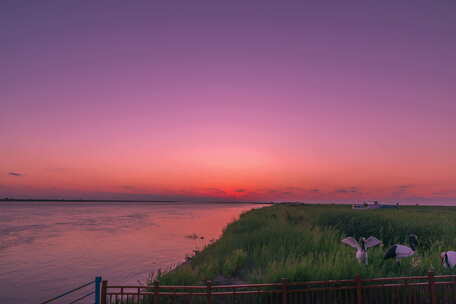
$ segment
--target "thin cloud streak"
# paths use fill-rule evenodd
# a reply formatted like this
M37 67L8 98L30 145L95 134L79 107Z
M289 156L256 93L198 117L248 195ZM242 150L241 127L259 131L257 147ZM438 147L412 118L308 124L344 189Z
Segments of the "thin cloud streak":
M24 176L24 174L16 172L9 172L8 174L9 176L20 177Z

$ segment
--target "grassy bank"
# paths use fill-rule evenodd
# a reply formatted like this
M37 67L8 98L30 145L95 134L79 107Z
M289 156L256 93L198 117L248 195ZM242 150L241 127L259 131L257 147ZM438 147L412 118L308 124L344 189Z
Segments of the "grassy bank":
M431 269L439 273L450 273L440 265L440 251L456 249L456 208L446 207L402 207L398 209L387 209L363 211L353 211L347 206L293 205L274 205L274 206L253 210L241 215L240 219L228 225L220 239L192 258L191 262L182 265L159 278L163 284L191 284L210 279L217 280L223 279L234 282L274 282L286 277L293 281L352 278L357 274L367 277L424 274ZM420 244L416 258L404 260L399 266L392 260L383 261L383 254L389 245L406 242L406 236L410 233L417 233ZM355 259L353 249L342 244L340 240L346 236L364 237L375 236L384 242L385 247L377 247L369 250L369 265L360 265Z

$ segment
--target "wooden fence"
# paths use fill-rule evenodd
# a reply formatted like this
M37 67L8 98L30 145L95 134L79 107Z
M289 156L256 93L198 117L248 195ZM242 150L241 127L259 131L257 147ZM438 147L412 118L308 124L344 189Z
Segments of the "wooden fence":
M101 304L151 304L174 303L179 304L189 303L226 304L249 303L275 303L286 304L305 303L328 304L358 304L371 303L375 304L392 303L443 304L456 303L456 275L435 275L432 271L425 276L395 277L362 279L358 276L353 279L347 280L314 281L300 282L290 282L284 278L280 283L262 284L227 285L213 285L209 280L206 285L196 286L178 286L162 285L157 281L151 286L127 286L109 285L107 281L102 281Z

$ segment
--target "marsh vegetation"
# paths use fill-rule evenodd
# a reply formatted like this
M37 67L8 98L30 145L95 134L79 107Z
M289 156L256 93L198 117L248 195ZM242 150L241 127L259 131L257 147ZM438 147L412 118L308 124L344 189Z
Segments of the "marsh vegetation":
M276 282L283 278L287 278L291 281L298 281L353 278L357 273L364 277L374 277L408 275L425 275L430 269L442 274L453 272L440 265L440 252L456 249L456 207L402 207L398 209L383 209L359 211L353 210L348 206L300 205L275 205L243 213L238 220L229 224L225 229L222 237L209 245L190 260L167 273L162 273L159 277L162 284L195 284L207 280L257 283L258 282ZM383 241L384 247L369 248L369 265L359 264L355 258L353 249L341 243L342 237L351 236L358 238L372 235ZM393 260L383 260L384 251L392 244L405 243L409 233L417 234L419 243L415 257L404 259L399 265Z

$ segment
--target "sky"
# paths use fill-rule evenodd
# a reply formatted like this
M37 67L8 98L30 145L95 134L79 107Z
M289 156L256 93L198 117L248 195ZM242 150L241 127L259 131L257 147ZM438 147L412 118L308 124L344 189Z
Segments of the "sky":
M371 200L411 202L456 202L456 38L455 1L134 1L45 1L0 1L0 197L47 198L148 199L333 202Z

